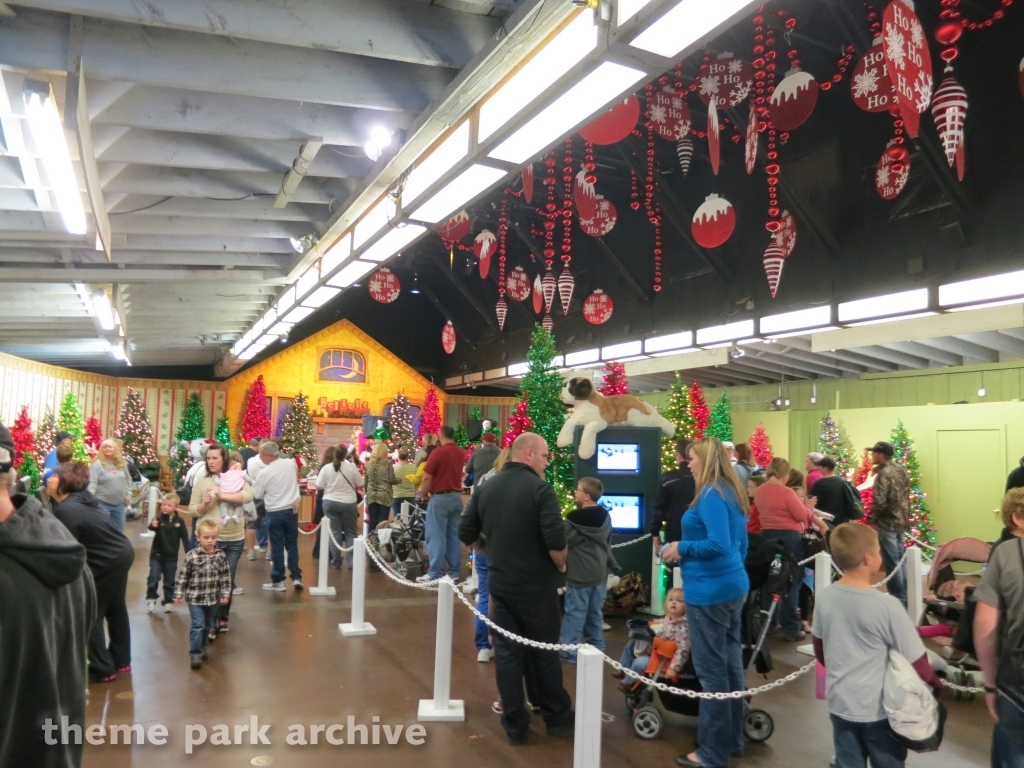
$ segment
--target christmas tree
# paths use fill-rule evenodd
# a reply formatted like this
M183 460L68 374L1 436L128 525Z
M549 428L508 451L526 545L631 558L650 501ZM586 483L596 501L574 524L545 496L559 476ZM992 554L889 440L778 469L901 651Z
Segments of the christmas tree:
M47 409L41 424L36 433L35 439L36 445L36 458L41 466L45 461L46 457L53 448L55 435L57 429L55 416L51 410Z
M314 425L306 396L300 393L296 396L292 410L284 417L280 441L280 447L282 451L294 457L300 465L302 476L319 466L317 447L313 436L314 432Z
M15 421L10 430L15 449L14 462L15 467L20 466L26 455L36 453L35 438L31 428L32 423L27 406L23 405Z
M21 462L16 467L18 477L22 478L26 477L30 478L30 493L34 494L38 490L41 483L41 474L39 466L33 452L25 453Z
M554 364L556 354L554 336L540 325L536 323L527 355L528 371L520 382L520 392L530 392L527 411L533 425L531 430L543 436L549 450L549 464L546 471L546 477L560 499L564 514L574 508L572 496L573 482L573 447L557 448L557 437L566 419L566 409L561 399L562 379Z
M140 395L133 388L129 388L118 417L118 425L114 435L122 441L124 457L131 459L140 472L152 481L159 478L160 465L154 446L153 432L150 423L148 413Z
M731 415L731 407L727 392L723 392L722 396L713 406L705 436L712 437L723 442L733 442L733 427Z
M84 461L88 459L88 453L84 442L85 426L77 398L73 393L68 392L63 399L61 404L57 422L57 431L67 431L72 437L73 460L78 461Z
M418 436L420 439L426 434L438 435L441 425L441 420L438 402L437 391L432 384L426 394Z
M398 393L392 405L390 418L391 424L391 436L399 449L403 448L409 451L411 457L415 453L416 437L413 430L410 402L404 394Z
M190 449L190 442L207 437L206 424L200 393L194 392L189 395L177 429L175 433L176 447L174 452L169 459L169 463L174 473L175 484L180 483L183 476L193 464L193 458Z
M85 425L85 435L84 442L90 454L95 455L98 451L103 440L102 429L100 422L95 416L90 416Z
M226 413L219 418L215 429L214 436L215 441L225 446L229 452L235 448L230 438L231 434L229 420Z
M694 381L689 390L689 397L688 402L689 414L694 425L693 432L693 439L699 439L703 437L709 422L709 413L701 386L698 382Z
M848 449L840 435L838 426L831 416L827 413L821 424L821 430L819 438L819 451L825 455L833 458L836 462L836 473L848 478L852 470L851 458Z
M662 472L668 472L677 469L676 458L676 441L682 439L692 439L694 426L692 417L689 410L689 388L684 384L680 375L677 370L675 382L670 386L668 402L661 410L662 415L675 426L675 434L671 437L662 436L661 467Z
M771 443L762 425L760 423L752 434L748 442L755 460L760 467L767 468L773 458Z
M458 423L455 428L454 441L461 449L466 449L470 442L466 428L462 423Z
M510 446L517 436L532 429L532 421L528 415L529 401L529 393L523 390L520 402L516 404L514 412L509 416L509 425L501 445L504 447Z
M920 466L914 444L901 420L891 432L890 441L895 449L893 460L907 471L910 481L910 502L909 521L910 529L906 542L908 546L913 543L912 538L931 546L936 546L936 536L928 505L925 500L926 494L922 491L920 483L921 477Z
M256 378L250 388L245 403L240 429L241 443L247 443L252 439L267 438L271 436L271 427L270 420L267 414L266 389L262 374Z
M616 361L606 362L604 367L603 382L599 390L600 394L607 396L629 394L629 389L624 364Z
M854 486L858 486L865 482L870 474L873 464L869 451L865 449L862 455L861 463L854 476L852 482Z

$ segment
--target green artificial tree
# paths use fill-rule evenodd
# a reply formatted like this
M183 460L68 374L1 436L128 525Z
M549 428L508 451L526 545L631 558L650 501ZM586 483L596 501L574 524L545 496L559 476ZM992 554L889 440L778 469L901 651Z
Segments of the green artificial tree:
M919 462L914 444L901 420L892 431L890 441L895 449L893 461L903 467L909 475L910 487L909 532L905 542L909 546L916 541L932 547L936 546L936 536L925 494L921 488L921 474Z
M682 439L692 439L694 423L689 408L689 391L677 370L675 381L670 387L668 401L661 410L661 414L675 426L675 434L671 437L662 436L661 469L664 474L677 469L676 456L676 441Z
M827 413L821 424L818 450L825 455L830 457L836 461L836 473L847 479L854 470L849 450L840 434L838 426L829 413Z
M179 484L193 463L193 459L190 449L190 442L207 437L206 420L202 405L201 395L197 392L193 392L189 395L177 429L175 433L175 452L170 456L169 463L174 473L175 485Z
M16 466L17 474L19 478L30 477L30 493L35 494L39 489L41 482L41 473L40 468L33 453L25 453L20 464Z
M731 405L726 391L722 395L712 408L705 436L714 438L723 442L732 442L734 434L731 413Z
M231 434L229 419L225 413L219 418L215 428L214 437L215 441L225 446L230 451L235 448L230 438Z
M72 436L73 460L78 461L84 461L89 458L84 439L85 435L85 424L77 397L69 391L62 400L57 422L57 431L66 431Z
M299 465L301 474L305 476L311 471L315 471L319 465L317 448L314 438L314 424L306 396L300 392L296 397L290 412L285 415L282 425L281 437L279 443L282 451L294 457Z
M160 466L158 457L154 448L154 437L147 410L139 393L134 388L129 388L119 414L115 436L122 441L125 458L130 458L141 474L153 481L159 478Z
M399 449L405 449L409 451L410 458L414 454L416 445L416 437L414 433L410 402L404 394L398 393L391 407L390 420L391 426L390 430L392 439Z
M39 465L44 464L47 456L54 446L55 435L57 430L56 416L48 407L43 419L35 435L36 453L36 457Z
M458 446L464 450L468 447L470 443L466 427L461 422L456 425L454 432L454 441Z

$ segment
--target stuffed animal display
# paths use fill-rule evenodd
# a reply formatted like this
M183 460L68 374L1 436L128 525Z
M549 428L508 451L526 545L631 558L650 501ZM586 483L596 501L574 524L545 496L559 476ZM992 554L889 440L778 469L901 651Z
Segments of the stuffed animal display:
M610 425L624 425L640 427L659 427L665 436L672 437L675 431L674 425L658 413L654 407L639 398L629 395L604 396L596 391L590 379L577 377L569 380L563 389L562 396L564 402L573 406L573 413L566 420L557 438L557 447L565 447L573 443L575 427L580 424L584 427L578 448L578 456L583 459L590 459L595 454L597 433Z

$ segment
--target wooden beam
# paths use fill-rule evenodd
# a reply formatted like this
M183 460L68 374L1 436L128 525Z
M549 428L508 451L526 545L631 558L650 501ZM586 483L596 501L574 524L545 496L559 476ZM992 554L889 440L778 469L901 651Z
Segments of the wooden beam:
M636 279L632 273L614 251L608 244L603 237L594 237L593 239L601 250L626 280L640 295L646 303L651 303L652 298Z
M452 271L440 256L435 252L430 254L431 258L438 267L439 271L447 277L494 332L500 333L495 314L487 310L477 297Z
M431 302L442 316L447 320L451 322L456 331L469 345L474 351L476 347L471 337L465 330L452 316L450 312L434 293L426 283L426 281L420 281L419 284L422 292Z

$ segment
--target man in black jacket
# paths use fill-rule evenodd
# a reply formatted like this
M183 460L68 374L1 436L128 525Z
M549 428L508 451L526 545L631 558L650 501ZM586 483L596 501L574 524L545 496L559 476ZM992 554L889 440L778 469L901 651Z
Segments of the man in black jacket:
M36 768L66 768L81 765L83 732L85 728L86 646L96 609L93 579L87 566L85 548L35 499L11 493L14 447L9 431L0 425L0 766L32 766Z
M561 620L557 591L565 582L567 547L565 528L556 494L543 477L548 461L548 448L541 435L524 432L512 444L510 461L472 496L460 524L459 538L468 545L484 546L489 562L488 582L494 623L519 636L544 643L558 643ZM541 707L548 735L570 734L574 729L574 714L569 696L563 686L561 665L557 652L533 649L495 633L496 682L503 703L502 724L512 745L524 744L530 720L524 697L524 675L531 674L536 690L534 705Z
M676 442L676 460L678 468L667 473L663 476L658 500L650 529L656 551L661 548L660 534L664 525L665 543L681 541L681 519L695 498L695 481L688 465L688 452L692 441L682 438Z

